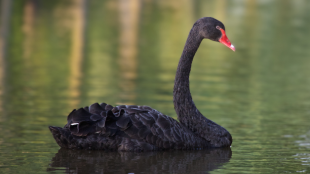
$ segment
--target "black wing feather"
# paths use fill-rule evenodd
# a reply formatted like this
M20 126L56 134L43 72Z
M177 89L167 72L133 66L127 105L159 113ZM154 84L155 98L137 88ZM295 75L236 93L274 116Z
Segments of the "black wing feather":
M206 141L196 136L195 134L175 120L147 106L126 105L122 105L114 107L105 103L95 103L87 107L81 108L77 110L73 110L69 115L67 119L67 124L64 129L54 127L50 128L58 144L63 147L74 148L83 148L115 150L136 151L165 149L169 149L173 148L178 149L190 149L205 146ZM58 131L57 136L55 132Z

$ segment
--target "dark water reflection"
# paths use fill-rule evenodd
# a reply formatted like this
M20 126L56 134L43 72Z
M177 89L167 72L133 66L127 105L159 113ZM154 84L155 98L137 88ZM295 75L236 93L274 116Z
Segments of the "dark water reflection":
M163 168L159 166L172 166L172 171L187 166L184 171L192 172L213 169L210 173L310 173L310 41L310 5L309 0L178 0L67 0L55 0L51 1L31 0L16 1L2 0L0 9L0 173L45 173L50 170L61 173L74 166L80 171L94 172L100 169L106 172L123 169L127 172L139 173L150 165L165 173L171 173L170 168ZM228 37L236 47L236 53L218 43L204 40L195 57L190 78L191 93L197 107L204 115L227 129L233 135L232 158L229 151L163 152L144 154L133 154L133 158L139 162L128 161L122 153L86 152L82 151L61 151L53 158L59 149L48 129L48 125L63 126L66 122L66 115L74 108L83 107L96 102L106 102L112 105L127 104L148 105L176 119L172 99L172 90L177 64L189 31L195 20L204 16L211 16L220 20L225 24ZM222 162L221 156L228 152ZM108 159L99 157L107 155ZM129 167L124 169L120 164ZM212 158L218 153L218 158Z
M222 148L220 149L213 149L197 151L175 151L153 152L140 153L130 152L114 152L92 151L76 150L60 149L53 159L47 171L60 171L66 173L109 173L114 174L123 173L152 173L156 174L167 173L181 174L190 173L208 173L213 170L220 168L231 159L232 153L230 148Z

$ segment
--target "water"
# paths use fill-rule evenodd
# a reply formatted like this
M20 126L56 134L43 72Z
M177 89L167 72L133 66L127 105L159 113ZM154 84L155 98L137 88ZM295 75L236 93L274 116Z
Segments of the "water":
M309 47L310 31L309 17L310 4L307 0L261 1L152 1L90 1L86 3L77 0L65 1L15 1L3 0L1 6L1 34L0 66L0 173L205 173L310 173L310 77L310 54ZM51 125L62 126L66 123L66 116L72 109L98 102L106 102L113 105L124 104L148 105L176 119L172 101L173 82L177 64L190 28L197 19L204 16L213 16L225 24L228 37L237 49L235 53L221 44L204 40L199 49L194 60L190 79L192 95L196 105L205 116L226 128L233 135L233 143L231 149L215 149L200 151L177 151L142 153L106 152L94 151L74 151L59 149L47 127Z
M195 173L204 173L218 168L229 161L232 153L230 148L226 149L216 149L196 151L176 151L154 152L137 153L131 152L113 152L91 151L84 151L61 149L58 152L52 160L50 167L48 167L47 171L61 171L69 173L71 172L92 173L188 173L192 171L191 169L195 169Z

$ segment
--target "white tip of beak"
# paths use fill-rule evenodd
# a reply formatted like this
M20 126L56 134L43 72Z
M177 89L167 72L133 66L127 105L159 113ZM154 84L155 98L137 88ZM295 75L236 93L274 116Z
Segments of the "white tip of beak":
M235 47L231 44L230 49L233 49L231 50L235 51Z

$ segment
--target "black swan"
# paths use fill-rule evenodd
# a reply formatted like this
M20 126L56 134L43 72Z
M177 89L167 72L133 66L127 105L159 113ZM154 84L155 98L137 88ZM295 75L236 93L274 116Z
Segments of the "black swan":
M96 103L89 106L72 111L67 118L67 123L63 128L51 126L49 128L52 133L54 138L60 147L72 149L118 150L119 151L150 151L172 149L200 149L216 147L229 147L232 143L232 137L228 131L224 128L203 116L196 107L192 99L189 87L189 76L193 59L196 52L202 40L205 38L222 43L234 51L235 49L228 39L225 33L225 26L219 21L210 17L205 17L197 20L191 30L188 37L177 68L173 93L174 106L177 114L179 122L172 118L163 114L156 110L148 106L122 105L114 107L104 103L100 104Z

